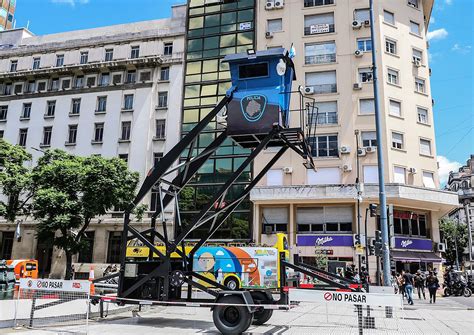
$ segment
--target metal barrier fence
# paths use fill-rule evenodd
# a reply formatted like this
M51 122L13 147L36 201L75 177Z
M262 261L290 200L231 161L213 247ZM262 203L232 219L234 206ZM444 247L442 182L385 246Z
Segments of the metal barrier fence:
M86 280L72 280L30 279L20 279L20 284L15 305L15 314L14 323L15 327L39 328L46 327L50 330L61 330L68 326L76 325L80 325L80 331L74 331L75 334L83 333L87 334L90 305L90 282Z

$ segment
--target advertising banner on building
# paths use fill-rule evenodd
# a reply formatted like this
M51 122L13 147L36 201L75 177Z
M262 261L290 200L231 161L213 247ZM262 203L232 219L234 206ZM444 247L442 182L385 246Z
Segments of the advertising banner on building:
M330 246L340 246L353 247L353 235L297 235L297 246L323 246L325 247Z
M429 239L421 239L406 237L395 237L395 243L394 248L396 249L415 250L432 251L432 241Z

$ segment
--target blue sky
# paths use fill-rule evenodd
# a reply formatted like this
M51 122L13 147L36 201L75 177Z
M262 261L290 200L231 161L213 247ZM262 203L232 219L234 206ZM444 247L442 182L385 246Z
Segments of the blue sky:
M460 162L464 164L469 155L474 153L474 114L473 65L474 61L473 40L474 31L473 24L474 0L436 0L429 31L430 45L430 66L432 70L432 94L435 101L434 114L437 142L437 151L440 162L440 175L443 180L449 171L457 168ZM43 34L160 18L169 17L171 5L184 2L179 0L17 0L16 18L18 27L26 26L28 22L30 30L36 34Z

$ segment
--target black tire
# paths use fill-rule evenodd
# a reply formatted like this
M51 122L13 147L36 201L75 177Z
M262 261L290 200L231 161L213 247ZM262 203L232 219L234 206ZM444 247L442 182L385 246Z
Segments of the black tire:
M224 281L224 285L231 290L238 290L239 288L239 284L238 280L234 277L229 277Z
M468 298L469 297L472 295L472 291L468 288L465 288L463 292L464 297Z
M272 317L273 311L274 310L259 308L254 312L254 316L252 324L255 325L261 325L265 323ZM272 303L264 292L253 291L255 292L251 292L251 295L253 299L255 304L261 304Z
M248 308L245 306L235 306L238 305L244 304L244 300L237 296L228 295L221 298L216 303L225 304L227 305L219 305L214 308L213 313L213 321L218 330L224 335L229 335L240 334L246 331L251 325L253 318L253 314L249 312Z

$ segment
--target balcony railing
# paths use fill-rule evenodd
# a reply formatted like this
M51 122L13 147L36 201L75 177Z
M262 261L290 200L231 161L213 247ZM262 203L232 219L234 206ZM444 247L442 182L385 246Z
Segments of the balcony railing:
M304 0L304 7L313 7L318 6L329 5L334 4L334 0Z
M337 93L337 84L333 83L335 84L329 84L311 85L306 85L314 88L314 94Z
M331 63L336 62L336 55L335 53L333 54L313 55L305 56L305 64L318 64Z
M311 25L304 28L304 35L315 35L327 33L331 33L335 32L335 24L318 24L316 25Z

